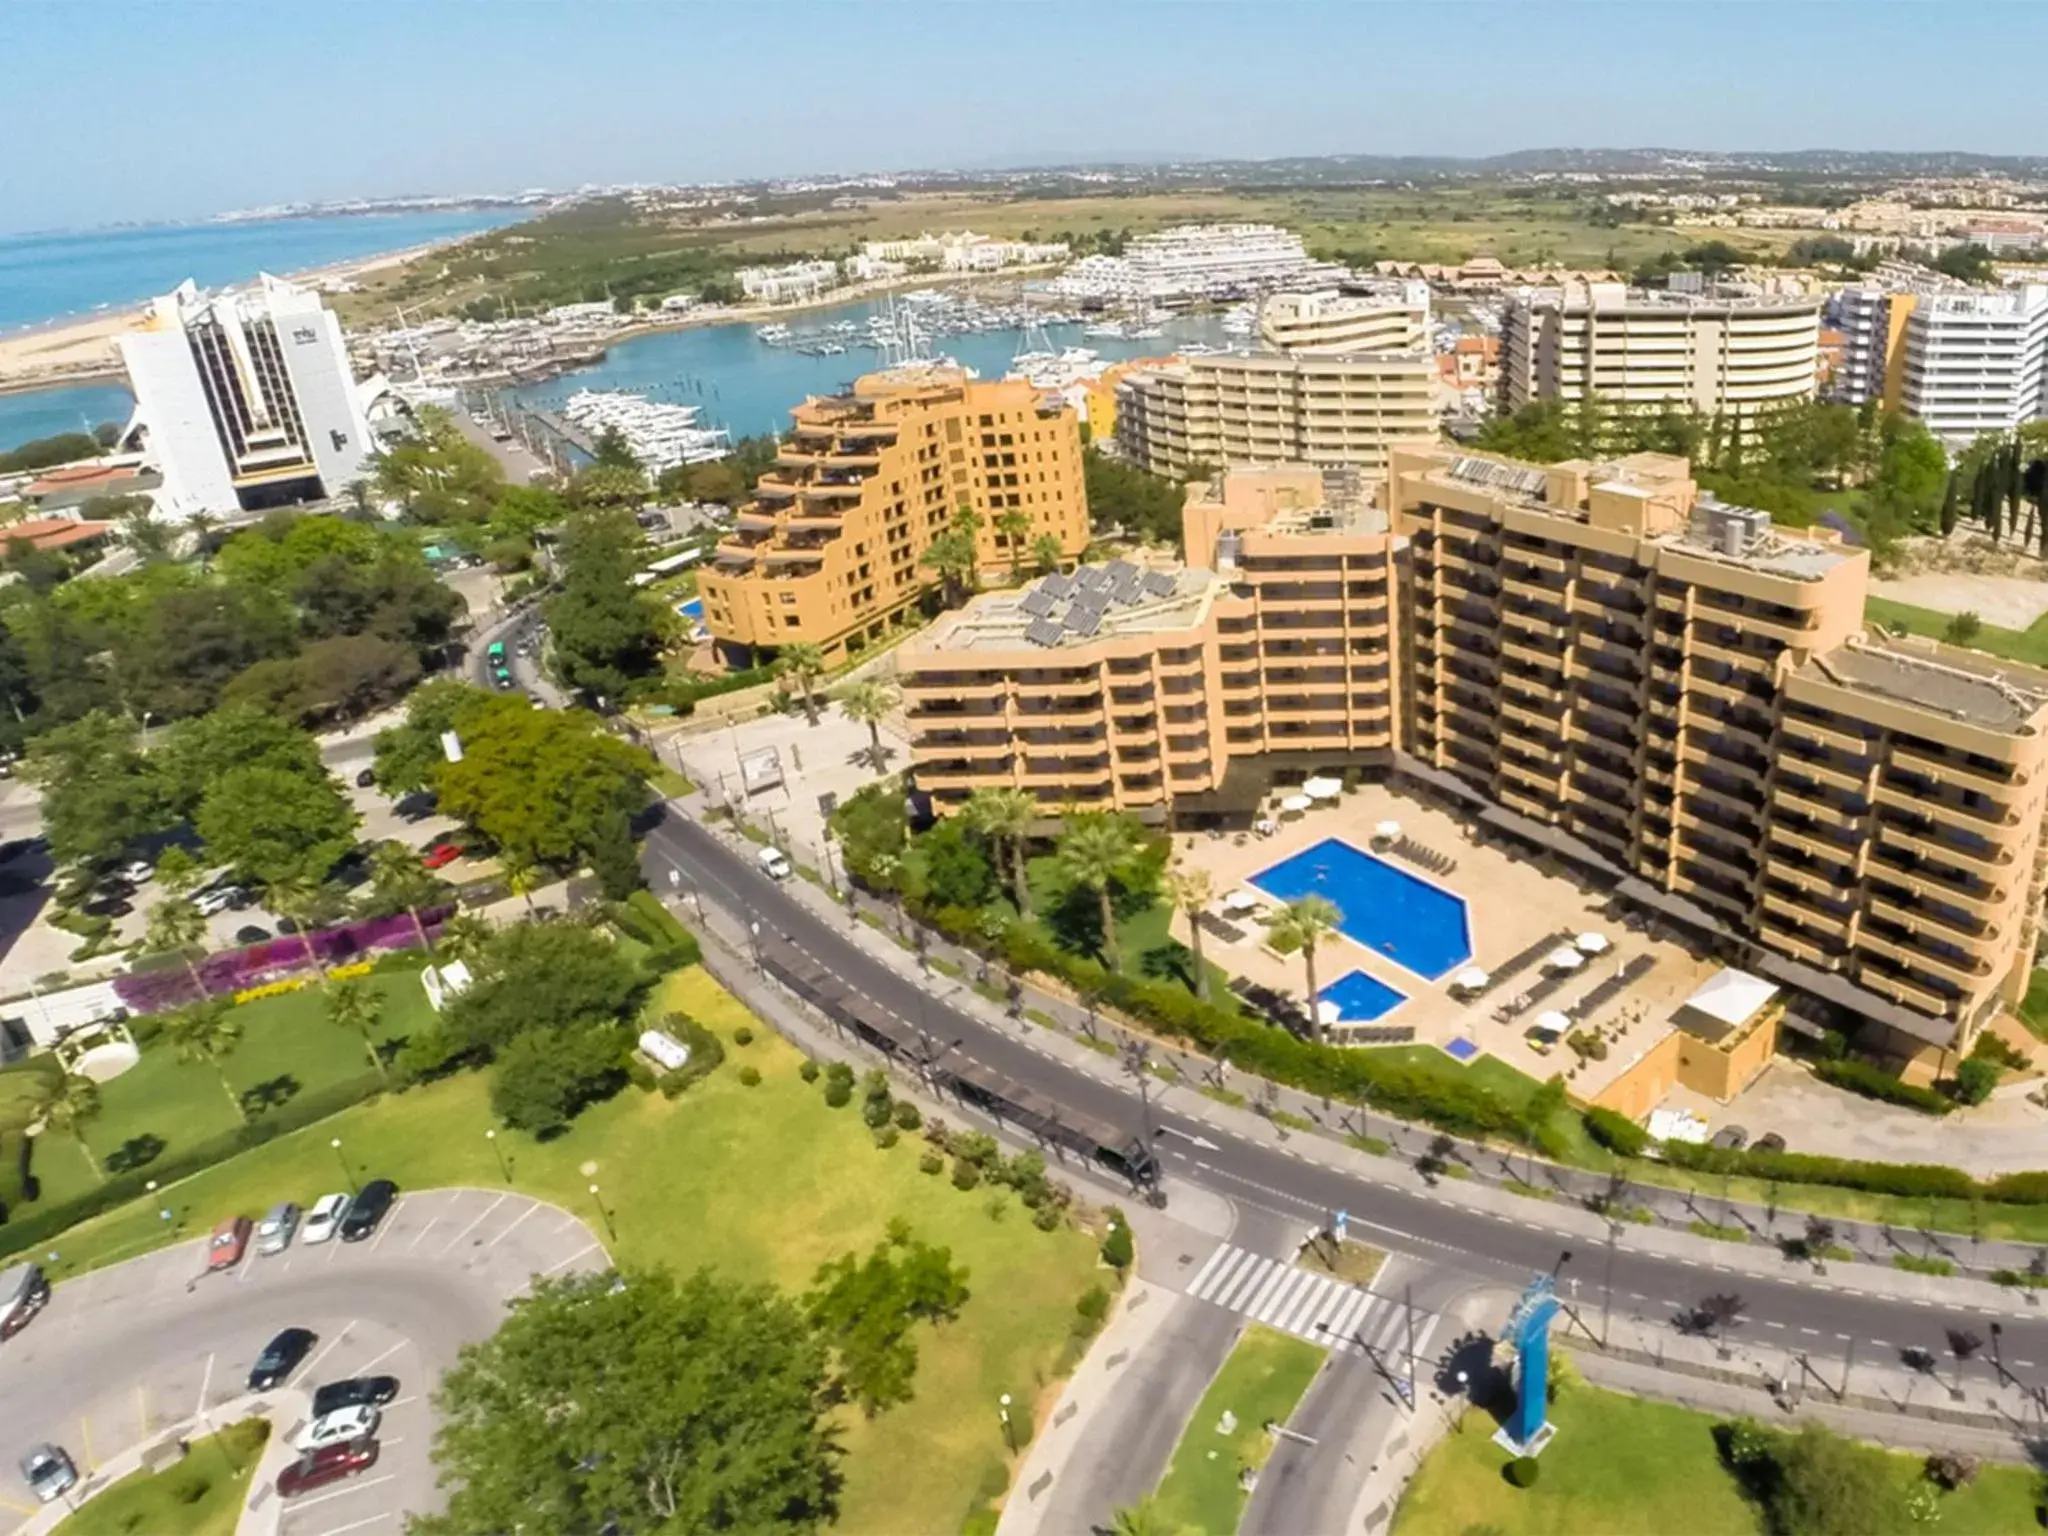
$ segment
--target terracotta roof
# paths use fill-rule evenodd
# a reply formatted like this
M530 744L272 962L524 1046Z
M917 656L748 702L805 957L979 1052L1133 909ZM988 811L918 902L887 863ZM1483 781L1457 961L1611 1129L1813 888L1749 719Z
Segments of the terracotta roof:
M0 526L0 543L23 539L43 550L60 549L105 536L114 526L111 522L50 517L31 519Z
M31 497L91 487L109 485L137 478L134 466L120 465L80 464L50 469L25 489L24 494Z

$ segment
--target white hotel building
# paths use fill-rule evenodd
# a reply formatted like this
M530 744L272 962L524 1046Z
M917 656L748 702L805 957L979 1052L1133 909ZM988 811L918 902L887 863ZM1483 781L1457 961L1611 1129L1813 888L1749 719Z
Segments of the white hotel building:
M2048 414L2048 284L2025 284L1999 289L1970 289L1930 276L1931 280L1891 285L1871 284L1840 290L1829 301L1829 323L1843 335L1842 362L1829 391L1832 399L1857 406L1873 400L1918 420L1953 449L1965 446L1980 433L2010 430Z
M117 343L137 402L135 421L146 433L145 453L163 475L156 508L164 515L227 514L338 495L364 473L374 450L367 406L382 384L358 385L349 364L340 324L315 291L264 274L255 287L207 295L189 281L149 305L137 329L118 336Z
M1135 306L1172 305L1247 298L1276 290L1323 286L1347 275L1342 268L1310 258L1297 235L1276 226L1249 224L1182 226L1130 239L1122 256L1091 256L1080 259L1050 285L1052 293L1064 299Z

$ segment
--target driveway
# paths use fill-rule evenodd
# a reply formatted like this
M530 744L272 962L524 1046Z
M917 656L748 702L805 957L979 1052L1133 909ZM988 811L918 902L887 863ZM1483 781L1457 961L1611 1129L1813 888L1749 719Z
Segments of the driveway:
M0 1508L25 1518L33 1501L13 1471L24 1449L47 1438L69 1449L85 1474L126 1448L207 1419L212 1409L247 1394L247 1371L269 1337L288 1325L315 1330L319 1342L289 1384L302 1390L357 1374L391 1374L402 1384L380 1427L381 1460L369 1473L293 1503L280 1524L287 1536L321 1536L339 1530L398 1531L406 1515L439 1507L429 1454L434 1426L430 1395L462 1346L493 1333L507 1301L526 1290L534 1276L602 1270L610 1261L591 1229L562 1209L512 1192L452 1188L405 1195L369 1241L293 1248L272 1258L248 1257L234 1273L203 1274L203 1243L184 1244L60 1284L43 1314L0 1350ZM276 1497L259 1487L256 1503Z

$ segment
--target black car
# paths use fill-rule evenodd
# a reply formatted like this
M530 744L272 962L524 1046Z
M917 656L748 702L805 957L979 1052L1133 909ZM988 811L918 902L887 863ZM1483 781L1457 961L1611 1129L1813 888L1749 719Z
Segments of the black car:
M267 942L272 936L268 929L251 924L242 926L236 930L234 937L236 943L243 945Z
M307 1329L294 1327L283 1330L266 1345L251 1369L247 1383L251 1391L267 1391L281 1384L304 1359L317 1341L317 1334Z
M358 773L355 778L355 784L359 787L369 788L376 785L376 776L374 768L365 768Z
M388 1404L396 1397L400 1384L397 1378L386 1375L345 1379L329 1383L317 1389L312 1398L311 1417L317 1419L343 1408L371 1405L381 1406Z
M367 1184L354 1196L340 1225L339 1234L344 1241L360 1241L372 1235L395 1201L397 1190L396 1184L387 1179L376 1179Z

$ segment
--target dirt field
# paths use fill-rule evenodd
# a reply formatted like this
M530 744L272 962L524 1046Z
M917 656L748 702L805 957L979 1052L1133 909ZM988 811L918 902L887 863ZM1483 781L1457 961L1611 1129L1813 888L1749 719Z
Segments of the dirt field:
M2048 582L2012 577L1959 574L1925 574L1871 581L1871 592L1883 598L1949 613L1975 612L1984 623L2008 629L2026 630L2048 612Z

